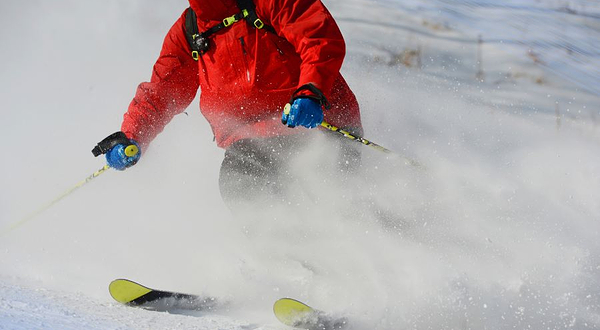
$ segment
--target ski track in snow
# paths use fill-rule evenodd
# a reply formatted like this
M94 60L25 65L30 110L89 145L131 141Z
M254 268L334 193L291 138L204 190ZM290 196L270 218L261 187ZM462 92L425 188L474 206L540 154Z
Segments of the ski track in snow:
M351 180L347 189L334 189L335 173L322 169L297 188L306 194L297 207L287 206L245 219L232 218L219 198L217 180L223 152L216 148L195 100L184 115L177 116L148 149L139 164L125 173L108 172L33 220L0 237L0 330L54 329L284 329L271 314L272 302L287 295L318 308L351 317L352 329L600 329L600 202L599 103L597 75L597 49L589 45L598 13L597 5L580 1L567 2L576 14L566 12L562 1L505 2L502 6L483 0L455 1L327 0L326 4L338 21L347 42L347 56L342 71L360 101L367 138L425 164L424 172L365 148L362 176ZM0 59L7 64L0 79L0 94L7 110L0 112L5 160L0 163L0 226L4 227L23 217L103 165L88 152L97 141L116 129L138 83L147 79L165 33L186 6L186 1L135 1L24 3L12 0L1 4ZM223 313L184 315L152 312L120 306L108 296L107 283L123 276L155 288L215 296L231 302L231 308ZM297 161L297 171L304 171L330 155L330 150L315 147L314 153ZM549 19L571 15L565 31L546 30ZM576 50L575 61L552 57L556 49L568 46ZM508 34L517 49L492 40L506 39ZM540 58L526 54L532 44ZM484 44L478 45L477 34L483 33ZM513 32L527 27L526 35ZM30 20L32 11L43 13Z

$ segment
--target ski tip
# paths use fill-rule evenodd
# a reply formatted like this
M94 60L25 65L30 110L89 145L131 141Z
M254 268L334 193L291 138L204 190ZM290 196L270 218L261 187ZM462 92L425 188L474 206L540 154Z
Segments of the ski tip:
M303 320L313 315L315 311L309 306L297 300L289 298L283 298L276 301L273 306L273 311L277 319L284 324L290 326L294 326Z
M116 279L109 284L109 291L112 297L117 301L121 303L126 304L131 302L153 291L153 290L137 283L126 279Z

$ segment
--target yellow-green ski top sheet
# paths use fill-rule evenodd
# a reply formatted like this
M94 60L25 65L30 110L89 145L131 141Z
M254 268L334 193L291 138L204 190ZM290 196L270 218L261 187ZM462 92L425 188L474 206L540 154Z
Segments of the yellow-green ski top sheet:
M282 298L275 302L273 308L274 313L278 320L287 325L293 326L303 321L307 318L311 317L315 312L311 307L303 303L293 299L289 298Z
M124 279L118 279L111 282L109 286L109 291L112 297L118 302L126 304L131 302L153 291L152 289L146 287L132 281Z

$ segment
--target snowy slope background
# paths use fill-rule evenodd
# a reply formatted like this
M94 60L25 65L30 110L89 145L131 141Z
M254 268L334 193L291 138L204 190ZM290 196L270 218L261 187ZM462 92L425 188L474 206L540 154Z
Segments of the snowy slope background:
M597 76L598 5L582 1L527 1L518 6L490 6L490 1L404 1L330 0L325 1L347 38L348 54L342 71L361 102L367 138L424 163L428 169L420 171L364 148L363 176L352 181L350 190L331 189L332 173L318 175L308 188L312 201L275 213L276 218L233 218L219 198L217 180L223 152L214 146L210 129L194 103L156 139L139 164L124 173L108 172L28 223L0 236L0 329L285 329L271 316L271 304L279 297L292 296L324 310L351 316L357 329L600 329L600 199L600 114ZM3 160L0 164L0 226L6 228L104 165L89 152L96 142L119 128L121 119L138 83L147 79L165 33L186 6L186 1L9 1L0 2L0 58L3 65L0 83ZM113 302L107 292L108 282L124 276L154 287L216 296L232 302L229 309L218 314L174 315L126 308ZM572 60L540 45L564 46L578 41ZM565 28L557 32L538 22L555 19ZM298 160L298 168L309 168L315 157ZM514 21L527 25L527 33L515 31ZM543 20L533 20L540 12L548 14ZM329 150L316 150L323 157Z

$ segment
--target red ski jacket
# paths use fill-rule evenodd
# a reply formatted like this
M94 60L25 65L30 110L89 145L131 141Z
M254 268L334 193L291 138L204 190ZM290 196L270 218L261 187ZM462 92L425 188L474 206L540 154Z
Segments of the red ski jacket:
M210 36L210 49L196 61L192 58L185 32L185 12L172 27L165 38L161 53L154 67L150 82L141 83L124 117L121 130L144 146L151 142L172 118L186 109L195 97L199 86L201 90L200 110L211 126L218 146L224 148L241 139L292 134L298 130L288 128L281 123L281 111L297 88L311 82L323 91L332 108L324 111L324 120L338 127L362 129L358 104L354 95L339 72L345 53L345 44L340 31L332 16L319 0L254 0L258 17L267 25L273 27L276 33L254 27L242 20ZM205 31L240 11L234 0L189 0L191 7L196 13L199 31Z

